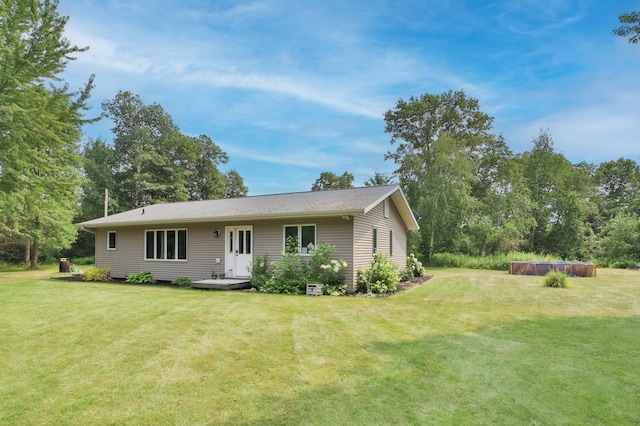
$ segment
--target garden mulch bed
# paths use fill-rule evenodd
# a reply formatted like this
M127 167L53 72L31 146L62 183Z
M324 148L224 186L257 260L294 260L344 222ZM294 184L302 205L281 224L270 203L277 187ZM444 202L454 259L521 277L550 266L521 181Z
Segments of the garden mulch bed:
M153 286L168 287L183 288L183 287L173 284L169 281L163 281L159 280L152 284L137 284L127 283L124 278L114 278L109 281L90 281L93 282L110 283L130 285L138 285ZM89 281L84 281L81 276L72 276L67 275L63 276L57 277L52 277L52 279L74 282L91 282Z
M423 277L415 277L409 280L400 282L396 291L392 292L382 295L371 295L378 297L389 297L407 290L421 285L434 277L432 276L427 276Z
M385 295L372 295L374 296L381 297L390 296L420 285L432 278L432 276L427 276L425 277L415 277L409 280L400 282L396 291ZM169 281L163 281L159 280L152 284L136 284L126 283L125 279L119 278L114 278L110 281L100 281L104 283L111 283L129 285L136 285L155 286L164 287L185 288L189 288L173 284ZM60 276L52 277L52 279L74 282L84 282L81 276L63 275L65 276ZM241 291L257 291L253 287L250 289L239 290ZM359 295L357 293L348 295Z

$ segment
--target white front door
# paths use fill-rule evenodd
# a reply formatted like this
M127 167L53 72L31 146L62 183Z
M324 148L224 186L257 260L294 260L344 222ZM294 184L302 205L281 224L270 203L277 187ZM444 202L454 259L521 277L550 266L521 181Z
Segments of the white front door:
M253 259L253 227L249 225L247 226L227 226L225 229L226 242L225 240L225 275L228 277L250 277L250 264Z

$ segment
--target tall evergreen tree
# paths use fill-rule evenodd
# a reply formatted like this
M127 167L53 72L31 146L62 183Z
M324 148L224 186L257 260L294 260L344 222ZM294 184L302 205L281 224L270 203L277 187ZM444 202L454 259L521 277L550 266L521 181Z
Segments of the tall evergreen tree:
M43 245L58 249L67 247L75 240L76 231L72 223L79 196L80 178L80 158L78 145L84 120L83 115L94 77L78 92L69 92L67 85L61 84L58 76L75 54L87 50L73 45L62 36L68 19L57 13L58 1L6 0L0 3L0 233L6 240L23 242L28 248L31 267L37 267L39 247Z

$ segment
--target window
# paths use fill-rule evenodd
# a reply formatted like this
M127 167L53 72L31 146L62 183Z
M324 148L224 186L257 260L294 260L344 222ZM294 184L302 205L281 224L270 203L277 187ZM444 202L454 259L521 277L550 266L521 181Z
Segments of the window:
M187 230L174 230L149 230L145 231L145 260L187 260Z
M389 200L388 198L384 200L383 205L383 214L384 218L389 218L390 213L389 212L390 207L389 204Z
M108 231L107 236L107 250L116 250L116 231Z
M286 250L286 245L288 237L292 237L296 239L299 253L303 255L307 255L313 253L316 245L316 225L286 225L284 229L283 246L283 250Z
M373 228L372 237L372 245L374 255L377 251L378 245L378 232L377 228Z
M389 232L389 253L391 257L393 254L393 232L391 229Z

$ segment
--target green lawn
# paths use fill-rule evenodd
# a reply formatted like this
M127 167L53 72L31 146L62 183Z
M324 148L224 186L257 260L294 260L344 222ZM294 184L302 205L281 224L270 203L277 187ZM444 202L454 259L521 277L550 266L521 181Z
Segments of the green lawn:
M503 272L453 269L429 270L436 277L425 284L389 298L284 296L244 292L201 291L112 284L75 283L49 279L59 275L55 269L32 272L2 272L0 280L0 424L305 424L512 424L516 425L585 424L640 424L640 272L600 269L598 278L572 278L567 289L543 288L542 277L511 276Z

